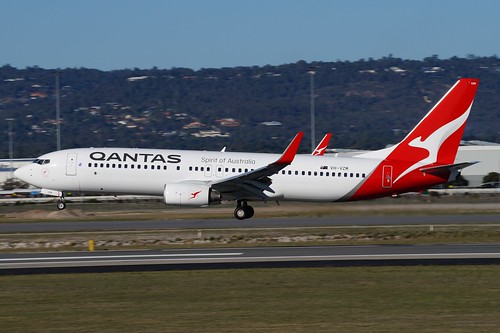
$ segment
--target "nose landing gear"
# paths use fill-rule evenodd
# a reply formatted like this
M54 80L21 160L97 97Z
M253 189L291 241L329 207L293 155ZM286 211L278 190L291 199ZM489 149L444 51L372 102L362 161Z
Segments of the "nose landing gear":
M246 200L237 200L237 206L234 212L234 217L239 220L242 220L247 219L253 217L254 213L254 208L248 204Z
M64 210L66 208L66 204L64 199L65 198L61 196L61 198L60 196L57 202L57 206L58 210Z

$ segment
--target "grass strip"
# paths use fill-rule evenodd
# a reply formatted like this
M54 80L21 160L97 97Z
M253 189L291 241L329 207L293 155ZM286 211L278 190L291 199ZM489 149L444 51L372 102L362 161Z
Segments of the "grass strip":
M84 251L88 249L88 241L93 239L96 250L141 249L187 248L224 247L275 246L350 245L385 244L467 243L500 243L500 224L495 225L469 225L403 226L371 227L334 227L312 228L269 228L185 230L158 230L62 233L16 234L0 234L0 251L4 252L37 251Z
M249 332L469 332L500 332L500 266L445 266L441 267L386 267L258 269L87 274L12 276L0 276L0 325L4 332Z

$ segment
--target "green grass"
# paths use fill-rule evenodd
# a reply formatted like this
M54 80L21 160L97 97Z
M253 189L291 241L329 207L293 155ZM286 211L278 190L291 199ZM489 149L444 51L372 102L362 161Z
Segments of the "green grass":
M0 327L3 332L268 332L500 332L500 266L448 266L444 267L385 267L225 270L53 275L0 276Z

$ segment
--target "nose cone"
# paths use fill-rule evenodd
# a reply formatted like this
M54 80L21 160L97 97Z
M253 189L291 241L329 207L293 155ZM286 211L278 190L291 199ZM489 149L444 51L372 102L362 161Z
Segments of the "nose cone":
M31 173L31 166L27 165L19 168L14 172L14 176L19 179L27 183L30 183Z

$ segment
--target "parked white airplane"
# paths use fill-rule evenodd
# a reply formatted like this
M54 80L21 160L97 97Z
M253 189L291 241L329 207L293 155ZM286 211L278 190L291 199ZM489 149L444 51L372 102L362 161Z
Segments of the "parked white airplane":
M42 193L59 197L58 208L65 209L64 192L81 192L123 194L154 195L163 196L165 203L175 205L202 206L219 203L223 200L233 200L237 203L234 215L238 220L254 216L254 209L248 205L248 201L278 201L283 200L306 201L345 201L369 199L425 189L455 179L461 169L476 162L454 164L456 154L478 85L479 80L468 78L459 80L402 141L392 147L351 157L340 157L296 155L303 133L299 132L281 155L274 154L118 148L87 148L62 150L42 155L31 164L17 170L14 176L43 189Z

